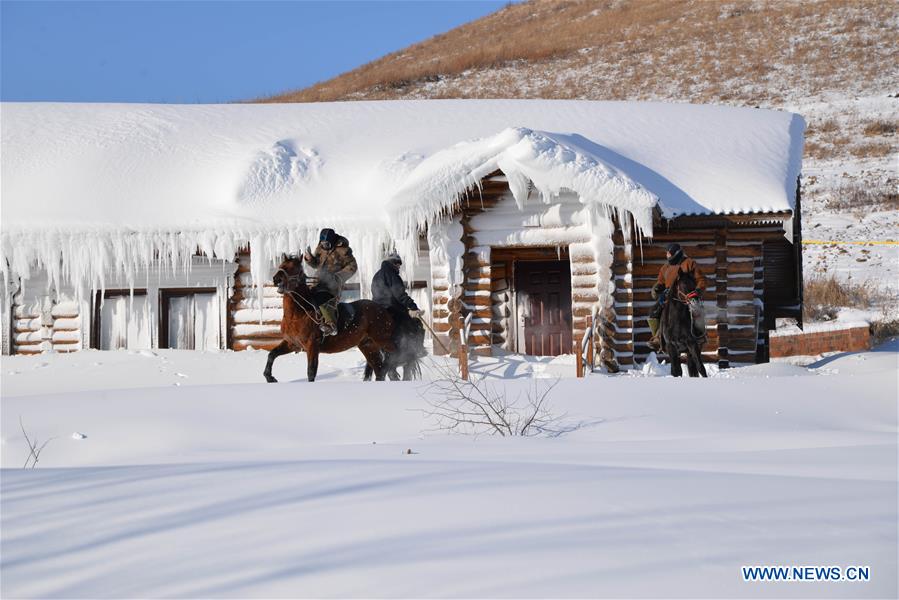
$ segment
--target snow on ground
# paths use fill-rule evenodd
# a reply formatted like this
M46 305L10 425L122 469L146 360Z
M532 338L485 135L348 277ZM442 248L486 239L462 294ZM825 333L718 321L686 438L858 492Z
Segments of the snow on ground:
M431 430L421 383L360 383L361 359L353 353L323 357L320 381L303 382L304 355L281 357L274 370L283 384L260 384L264 352L98 352L2 358L2 560L2 597L577 597L895 597L897 593L897 384L899 341L875 351L831 357L807 368L782 362L723 371L706 380L677 380L641 373L573 379L571 359L480 358L474 368L511 395L548 384L554 375L564 375L552 393L552 410L575 430L559 437L505 438L449 435ZM741 565L870 565L871 582L745 584ZM18 417L31 437L49 442L36 469L21 470L26 454Z

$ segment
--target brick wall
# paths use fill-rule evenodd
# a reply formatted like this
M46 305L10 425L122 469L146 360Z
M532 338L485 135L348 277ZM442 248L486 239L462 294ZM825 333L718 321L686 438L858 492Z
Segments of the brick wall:
M841 351L846 352L867 350L871 347L869 326L854 326L842 329L784 335L770 335L770 358L801 355L818 355L826 352Z

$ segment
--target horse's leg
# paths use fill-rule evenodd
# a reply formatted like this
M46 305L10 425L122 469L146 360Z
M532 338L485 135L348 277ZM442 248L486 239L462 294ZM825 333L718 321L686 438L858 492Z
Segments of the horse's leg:
M697 344L692 344L689 350L690 352L691 359L695 361L696 369L698 372L698 374L705 378L707 377L707 373L702 359L700 346ZM691 372L691 376L697 376L693 375Z
M407 362L403 367L403 381L412 381L414 378L414 362Z
M682 377L682 368L681 364L680 353L674 343L669 342L667 346L667 351L671 364L671 375L675 377Z
M366 361L366 364L364 372L363 381L370 381L372 376L373 370L372 366Z
M385 377L385 370L380 349L377 346L370 338L368 338L360 343L358 347L365 357L368 364L374 370L376 381L383 381Z
M399 381L400 376L397 370L397 363L398 357L397 353L384 352L386 351L379 351L382 363L382 367L387 377L392 381Z
M693 355L692 348L688 347L687 366L689 377L698 377L698 372L694 356Z
M320 351L318 343L312 341L306 349L307 357L307 378L309 382L314 382L316 377L319 364L319 359Z
M699 370L698 365L701 365L701 360L698 359L698 347L696 343L688 343L687 348L687 362L688 372L690 377L699 377Z
M289 346L286 340L282 340L281 343L269 352L266 366L263 373L268 383L278 382L272 375L272 369L274 360L278 357L282 355L290 352Z

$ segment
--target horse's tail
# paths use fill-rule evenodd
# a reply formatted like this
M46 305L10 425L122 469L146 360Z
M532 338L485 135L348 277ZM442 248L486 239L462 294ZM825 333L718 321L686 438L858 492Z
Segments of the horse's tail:
M404 378L412 380L418 380L422 378L422 366L421 368L422 358L417 357L406 363L404 370Z

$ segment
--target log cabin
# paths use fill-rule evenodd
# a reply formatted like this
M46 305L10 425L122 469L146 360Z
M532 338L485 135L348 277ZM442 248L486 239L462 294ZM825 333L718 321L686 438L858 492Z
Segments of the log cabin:
M804 123L800 115L758 109L631 102L497 100L368 102L269 106L88 105L4 103L2 206L3 353L34 353L83 349L265 349L277 343L282 301L269 280L280 256L314 244L320 227L333 227L350 239L361 268L344 293L345 301L367 296L370 279L386 252L396 249L405 257L404 278L436 334L434 352L457 345L463 319L473 353L568 354L589 331L609 370L632 367L647 359L649 292L670 241L679 241L711 281L704 300L709 340L703 357L722 366L768 360L768 334L780 316L801 319L802 292L800 178Z

